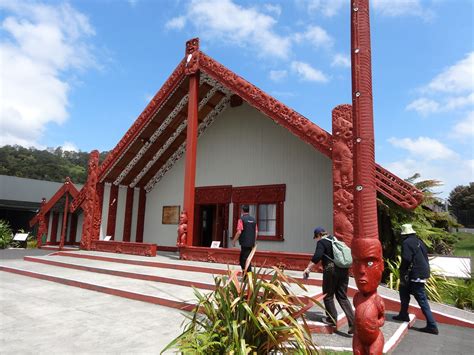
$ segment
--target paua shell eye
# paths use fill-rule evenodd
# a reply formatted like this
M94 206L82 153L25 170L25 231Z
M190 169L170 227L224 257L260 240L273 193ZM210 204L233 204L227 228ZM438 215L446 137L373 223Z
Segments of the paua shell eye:
M373 266L374 262L373 264L373 261L370 261L366 264L370 267Z

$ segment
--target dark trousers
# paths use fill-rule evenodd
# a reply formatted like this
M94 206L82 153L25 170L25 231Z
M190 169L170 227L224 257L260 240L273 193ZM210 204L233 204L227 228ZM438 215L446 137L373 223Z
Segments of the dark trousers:
M323 273L323 292L325 295L323 300L326 310L326 314L328 317L328 321L332 321L329 317L333 317L333 321L337 323L337 312L334 301L334 295L347 317L349 327L353 326L354 322L354 313L350 302L347 297L347 292L349 276L348 269L339 268L332 263L327 264L325 267Z
M426 319L427 323L427 327L433 328L437 328L436 322L432 314L428 300L426 294L425 287L425 283L419 282L409 282L406 284L400 285L399 291L400 297L401 307L399 315L403 317L408 317L408 310L410 299L410 294L413 294L421 309Z
M240 265L242 269L242 272L245 268L245 265L248 258L253 248L251 247L243 247L242 245L240 255ZM247 270L247 272L251 272L251 264L250 264Z

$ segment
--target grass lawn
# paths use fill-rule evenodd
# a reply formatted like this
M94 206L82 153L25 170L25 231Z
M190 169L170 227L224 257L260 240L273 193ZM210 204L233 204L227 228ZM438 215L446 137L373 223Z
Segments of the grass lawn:
M454 246L453 254L456 256L471 256L471 272L473 271L474 259L474 234L462 232L457 232L459 233L455 233L459 240Z
M455 233L459 240L458 241L454 246L454 255L457 256L474 256L474 234L462 232Z

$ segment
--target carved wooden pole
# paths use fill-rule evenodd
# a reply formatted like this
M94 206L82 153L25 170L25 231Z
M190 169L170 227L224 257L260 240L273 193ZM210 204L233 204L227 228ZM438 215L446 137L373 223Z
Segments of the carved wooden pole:
M98 174L99 152L95 150L91 152L88 165L88 179L86 183L86 193L83 210L84 216L83 228L82 233L80 245L82 249L91 250L91 242L93 238L94 232L94 215L96 204L96 189L98 181Z
M374 142L372 88L369 6L369 0L352 0L351 5L351 44L352 84L354 155L354 238L352 244L352 253L354 261L353 270L359 292L354 297L356 327L353 342L353 348L354 354L382 354L384 342L383 335L379 328L384 324L384 306L383 301L377 292L383 269L382 250L378 235L375 175Z
M186 229L188 234L183 237L183 234L178 235L178 245L184 245L193 246L194 210L195 188L196 164L196 156L198 132L197 133L198 123L199 84L199 39L195 38L186 42L186 62L185 73L189 79L189 97L187 123L186 152L185 165L184 190L184 200L183 204L184 208L183 212L186 216L187 224ZM177 232L180 233L180 227ZM180 226L182 230L184 226ZM181 220L185 220L183 217Z
M65 236L67 232L67 225L69 202L69 193L70 192L66 191L65 201L65 205L63 215L63 221L61 229L61 234L60 238L59 251L60 249L61 251L64 246L65 240ZM67 179L65 183L66 184L70 183L69 182L67 177Z
M353 195L353 142L352 107L349 105L341 105L332 110L332 132L333 140L332 153L333 175L333 228L334 234L338 239L342 240L349 246L351 246L354 232L353 227L354 212Z
M46 217L44 213L43 209L46 203L46 198L42 198L41 205L38 218L37 242L37 246L39 249L42 245L42 236L46 233L47 233L48 226L46 221Z

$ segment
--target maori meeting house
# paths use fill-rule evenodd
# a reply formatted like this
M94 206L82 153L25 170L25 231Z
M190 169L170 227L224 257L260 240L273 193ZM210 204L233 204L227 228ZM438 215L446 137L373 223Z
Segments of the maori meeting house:
M38 245L78 246L82 249L153 256L162 251L178 251L182 259L238 264L239 249L231 247L230 241L235 230L241 204L249 204L253 215L257 218L259 230L257 253L253 262L258 265L277 265L290 269L304 269L314 248L313 230L316 225L322 225L350 245L354 234L353 165L364 170L364 160L354 165L353 152L352 106L347 104L335 107L332 112L332 133L327 132L308 119L264 92L201 51L198 38L186 42L185 56L123 137L100 165L97 151L91 152L86 185L78 192L69 178L49 201L43 201L40 211L30 222L31 226L37 225ZM413 209L422 201L422 192L379 165L375 164L376 191L404 208Z

